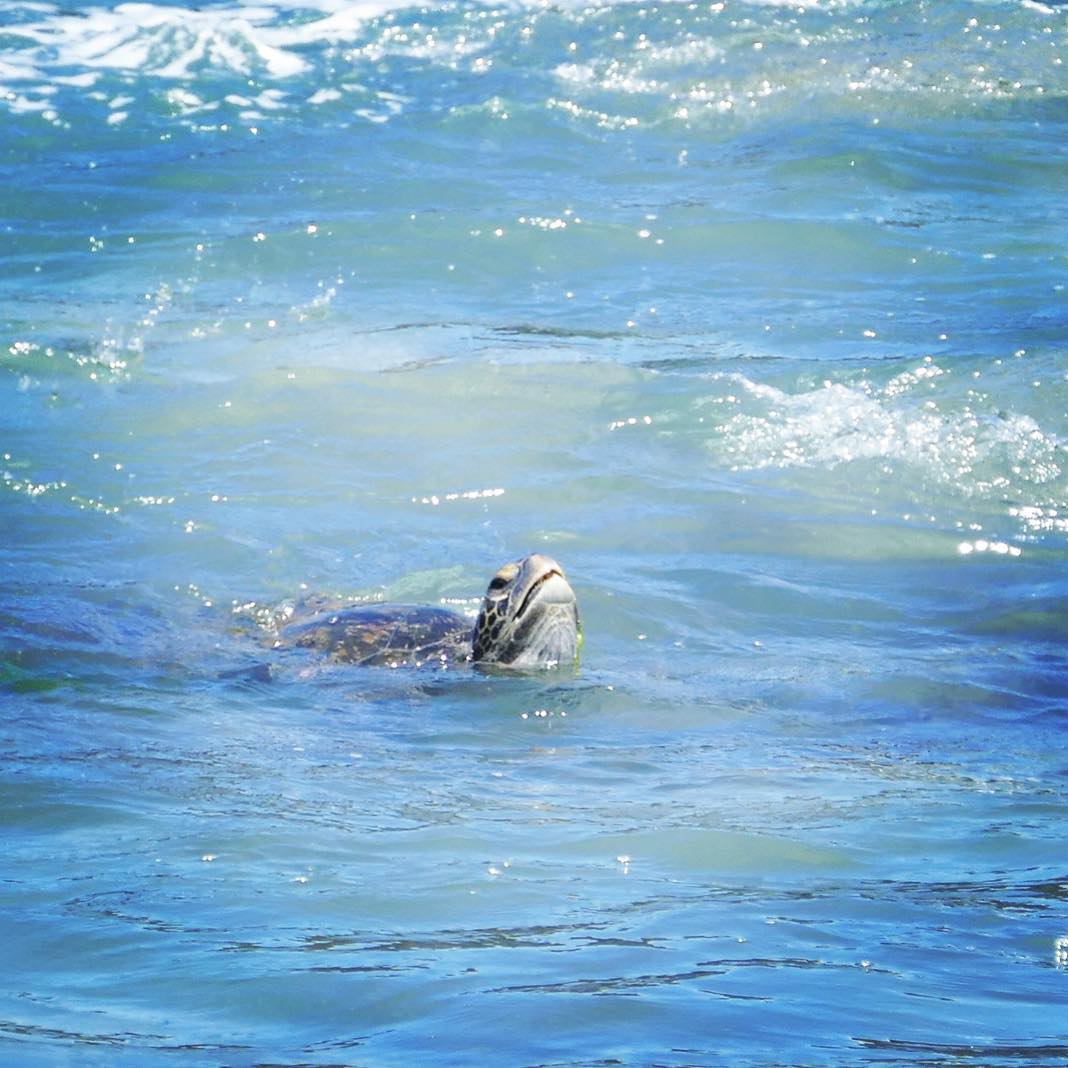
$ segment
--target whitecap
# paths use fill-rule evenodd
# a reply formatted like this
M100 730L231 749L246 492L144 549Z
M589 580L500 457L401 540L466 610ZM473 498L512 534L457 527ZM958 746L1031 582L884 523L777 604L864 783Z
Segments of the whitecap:
M35 79L37 75L36 69L30 64L14 62L11 58L0 57L0 79L7 81L19 81Z
M32 43L5 61L5 66L20 65L24 77L41 77L41 70L52 66L140 72L175 79L187 78L196 66L205 65L246 75L257 67L273 77L284 78L303 73L309 66L301 57L271 42L269 30L258 24L278 17L272 8L234 8L184 9L137 2L120 4L111 10L95 10L82 14L53 14L41 21L12 27L11 34Z
M722 412L708 445L716 458L734 470L756 470L768 468L839 468L866 461L879 463L887 473L902 464L901 478L906 482L950 487L968 497L994 498L1055 482L1063 474L1059 438L1044 431L1034 418L1023 412L983 412L948 384L941 395L934 392L936 383L950 372L926 360L913 369L892 376L881 386L870 381L848 383L827 381L810 389L792 392L733 373L712 376L728 388L704 403L705 422L713 421L710 411Z

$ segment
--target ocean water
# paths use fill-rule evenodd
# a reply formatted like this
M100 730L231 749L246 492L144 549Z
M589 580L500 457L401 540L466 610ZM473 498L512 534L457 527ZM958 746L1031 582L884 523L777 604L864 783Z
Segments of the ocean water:
M1068 79L1068 8L1021 0L579 3L296 0L102 3L0 0L0 933L0 1063L14 1065L1068 1065ZM587 639L579 672L524 676L365 670L286 658L269 682L243 670L273 657L257 620L305 591L450 605L471 613L495 568L532 550L555 555L577 589Z

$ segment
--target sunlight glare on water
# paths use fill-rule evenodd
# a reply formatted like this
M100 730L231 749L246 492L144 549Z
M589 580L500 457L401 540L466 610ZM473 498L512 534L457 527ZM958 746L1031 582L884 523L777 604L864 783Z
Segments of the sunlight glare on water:
M0 906L9 963L0 991L0 1060L14 1064L1051 1065L1068 1061L1065 700L1068 377L1065 373L1066 10L1030 0L525 4L304 0L201 4L0 0L0 798L5 830ZM581 668L538 674L342 665L277 640L283 625L311 605L398 603L448 607L471 620L496 569L533 551L558 559L576 592L585 634Z

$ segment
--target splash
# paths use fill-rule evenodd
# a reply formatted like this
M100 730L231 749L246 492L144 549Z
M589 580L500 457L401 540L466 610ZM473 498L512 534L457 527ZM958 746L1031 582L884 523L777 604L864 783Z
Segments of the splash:
M994 407L989 396L967 384L970 373L926 359L880 383L870 378L829 382L793 392L731 372L711 376L721 389L701 403L703 421L714 425L707 447L718 463L733 471L804 469L842 472L859 489L893 485L901 495L919 501L953 498L1000 504L1013 501L1009 513L1030 529L1059 514L1050 500L1063 491L1064 443L1028 412Z

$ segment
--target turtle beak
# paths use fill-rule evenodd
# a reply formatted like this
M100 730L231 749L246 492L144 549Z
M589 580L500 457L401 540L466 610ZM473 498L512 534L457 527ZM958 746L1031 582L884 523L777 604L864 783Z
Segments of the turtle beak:
M550 603L569 603L575 601L575 596L560 566L552 558L538 554L533 554L522 561L517 587L525 591L516 617L521 617L534 601Z

